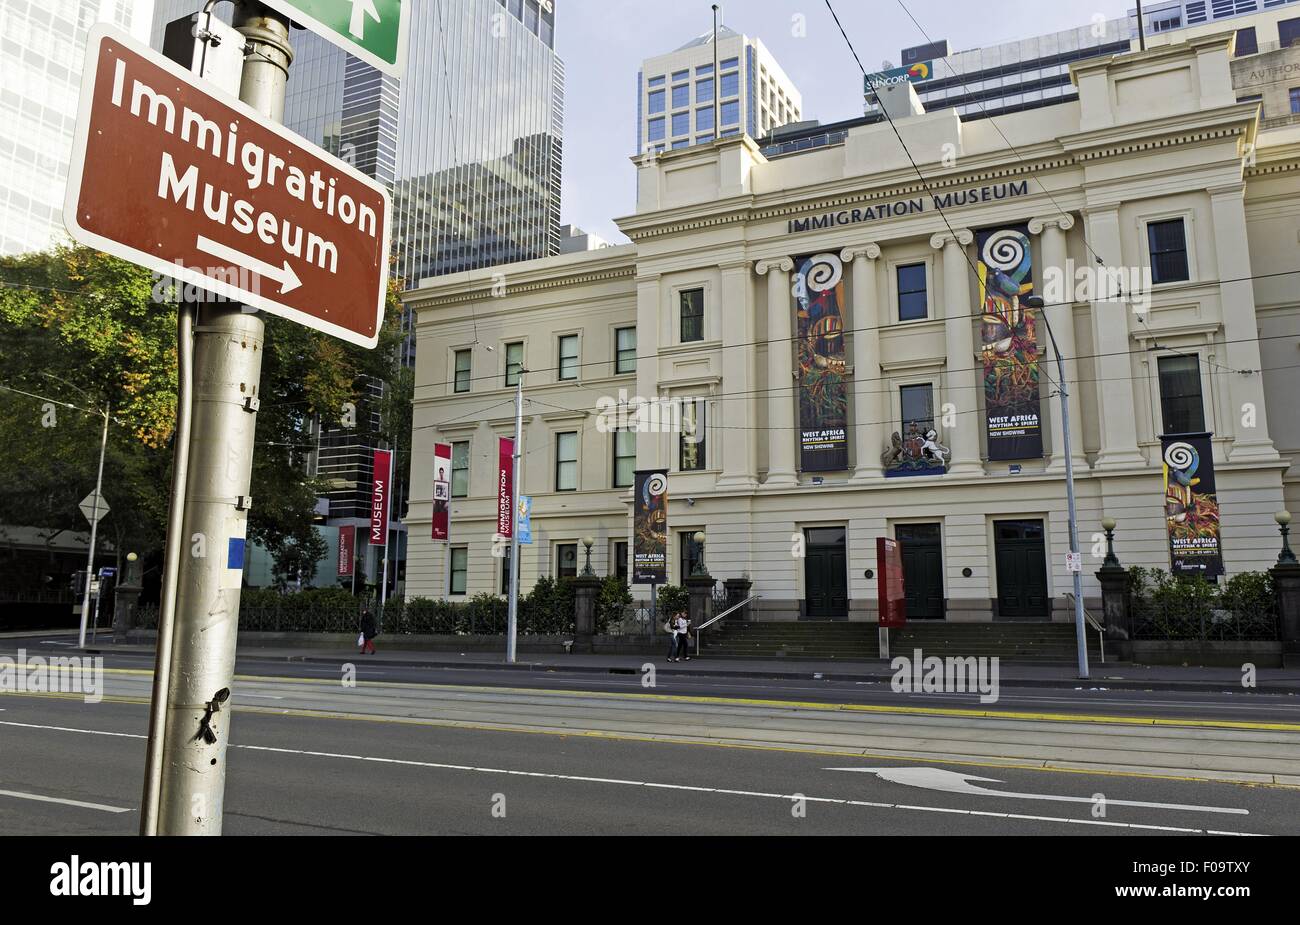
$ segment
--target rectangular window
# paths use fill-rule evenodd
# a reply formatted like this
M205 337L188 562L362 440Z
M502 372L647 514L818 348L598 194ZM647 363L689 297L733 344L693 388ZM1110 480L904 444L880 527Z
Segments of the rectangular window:
M637 366L636 348L637 342L636 331L634 327L616 329L616 374L635 373Z
M690 112L681 112L672 115L672 135L676 137L690 134Z
M1202 433L1205 429L1205 424L1198 356L1166 356L1158 358L1158 369L1161 409L1165 434Z
M721 108L721 123L725 126L737 125L740 121L739 116L739 102L735 100L722 103Z
M577 544L557 544L556 549L557 570L556 575L557 579L572 578L577 577Z
M897 274L899 321L922 320L928 316L928 304L926 282L926 265L922 263L897 267Z
M719 66L722 71L737 68L739 63L739 58L729 58L721 61Z
M1235 52L1236 56L1253 55L1258 53L1258 47L1255 27L1249 27L1236 30L1236 35Z
M676 83L687 80L689 76L689 70L682 70L672 73L672 81Z
M566 432L556 434L556 456L555 491L576 491L578 486L577 456L578 452L578 437L577 432Z
M501 578L501 594L508 595L510 584L511 556L511 548L510 544L504 544L504 553L502 557Z
M1149 223L1147 227L1152 268L1152 281L1156 284L1189 280L1189 269L1184 222L1182 218Z
M912 432L923 434L933 427L933 407L932 386L928 384L900 386L900 399L902 415L902 432L904 439Z
M454 393L470 392L472 353L470 349L454 351Z
M681 342L695 342L704 340L704 316L703 289L683 290L679 295L681 318Z
M705 402L701 399L683 401L681 412L682 416L679 443L679 467L681 471L698 471L706 468L705 437Z
M1300 114L1300 87L1289 89L1290 108L1291 114Z
M648 120L648 139L651 141L660 141L665 138L666 124L665 119L661 117Z
M651 77L647 82L648 86L652 88L655 87L661 87L665 85L666 77L662 76Z
M697 564L702 560L703 551L700 544L695 541L695 529L679 533L679 544L682 582L692 574Z
M628 579L629 575L629 568L628 564L629 554L629 544L626 542L615 542L613 556L614 574L625 583Z
M613 488L632 486L633 482L636 459L636 430L618 430L613 433Z
M578 376L578 351L579 347L577 334L560 336L558 343L559 350L558 369L558 380L576 380Z
M506 357L505 386L510 387L517 385L523 364L523 342L515 342L507 344L505 353Z
M739 95L739 72L733 72L731 73L724 73L721 78L720 92L723 98L735 97Z
M455 595L464 595L466 591L468 563L468 549L464 547L453 547L450 552L450 594Z
M451 493L453 497L466 497L468 493L470 441L461 441L452 443L452 464Z
M1279 37L1281 47L1285 48L1297 43L1300 39L1300 18L1281 21L1278 23Z
M714 110L712 106L701 106L696 111L696 131L710 131L714 128L713 121Z
M700 80L696 82L696 88L695 99L696 103L712 102L714 94L714 83L712 77L704 80Z
M685 107L690 104L690 88L688 83L672 87L672 107L675 109Z
M713 73L713 65L710 63L698 66L697 66L695 70L697 78L700 77L710 75Z
M665 95L665 91L661 89L650 92L648 96L648 114L661 114L665 112L665 106L666 102Z
M674 141L671 146L673 150L690 147L691 143L688 138L685 138Z

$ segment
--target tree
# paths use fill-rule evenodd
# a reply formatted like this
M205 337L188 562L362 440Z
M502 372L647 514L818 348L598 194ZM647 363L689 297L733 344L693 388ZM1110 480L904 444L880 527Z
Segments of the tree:
M76 506L94 484L103 407L112 407L104 480L112 511L102 526L120 550L128 546L141 552L162 547L171 475L176 403L176 299L195 294L132 264L84 247L66 246L47 252L0 260L0 440L6 451L1 468L0 523L82 530L86 524ZM378 348L368 351L277 317L267 316L253 471L255 503L250 511L249 535L270 550L278 570L290 575L325 556L324 543L312 527L320 485L307 476L317 421L338 422L347 402L361 402L362 384L370 378L392 379L398 367L396 346L401 337L397 289L393 286ZM48 397L82 408L53 407L54 425L50 425Z

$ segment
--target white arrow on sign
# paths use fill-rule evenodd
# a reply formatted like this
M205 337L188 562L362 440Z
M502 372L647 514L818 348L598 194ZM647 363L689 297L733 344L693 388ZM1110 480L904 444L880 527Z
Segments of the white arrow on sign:
M223 261L251 271L280 285L280 293L284 294L301 286L301 281L286 259L281 269L199 234L196 241L197 249Z
M932 767L877 768L840 767L823 770L872 773L887 781L913 787L951 793L1020 799L1094 804L1098 801L1091 797L1078 797L988 790L970 782L996 783L1000 781ZM1245 809L1179 804L1105 799L1105 805L1246 815L1250 812Z
M364 39L365 16L369 16L377 23L381 22L380 15L374 4L374 0L349 0L352 4L352 9L349 28L350 34L360 40Z
M78 506L88 521L96 523L109 513L109 507L103 495L93 490Z

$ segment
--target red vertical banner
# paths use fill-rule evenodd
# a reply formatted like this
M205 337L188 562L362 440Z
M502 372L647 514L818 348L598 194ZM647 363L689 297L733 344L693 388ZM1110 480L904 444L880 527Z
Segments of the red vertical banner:
M389 481L391 452L387 450L374 450L370 535L369 542L371 546L386 547L389 519L391 487Z
M337 556L337 577L347 577L352 575L354 571L355 555L356 525L346 525L339 528Z
M513 498L513 465L514 443L513 438L499 438L498 483L498 497L497 534L505 539L512 536L514 507Z
M879 623L880 628L903 628L906 623L905 590L900 545L897 540L881 537L877 537L877 572Z
M452 449L450 444L435 443L432 520L432 531L431 538L436 541L445 541L449 539L449 531L451 460Z

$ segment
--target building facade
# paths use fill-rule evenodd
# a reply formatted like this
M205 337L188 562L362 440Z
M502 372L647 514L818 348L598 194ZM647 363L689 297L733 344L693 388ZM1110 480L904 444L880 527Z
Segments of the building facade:
M668 469L668 580L678 584L701 552L690 537L703 531L707 567L715 578L752 578L761 618L873 618L877 593L875 539L887 535L903 540L911 617L974 620L1064 617L1069 586L1064 448L1052 340L1039 331L1029 400L1041 424L1041 452L1007 458L1005 422L990 417L987 359L1001 337L982 302L988 231L1017 230L1033 259L1025 283L1046 296L1045 316L1067 369L1086 596L1096 598L1102 517L1118 520L1116 549L1125 564L1170 569L1161 434L1206 431L1217 482L1224 573L1268 568L1279 548L1273 512L1300 504L1300 421L1293 398L1299 392L1300 132L1294 124L1263 129L1257 104L1237 102L1226 34L1073 65L1079 101L1007 115L1000 122L1016 150L984 120L964 123L952 108L896 121L925 183L876 124L853 128L843 143L768 161L749 137L723 139L638 165L638 212L619 223L633 244L507 267L502 281L480 271L440 278L409 294L419 341L407 594L437 597L501 592L504 560L494 555L497 438L513 433L513 377L526 367L522 491L533 498L532 545L522 547L520 573L525 590L538 575L572 575L589 536L598 573L627 573L634 470ZM822 356L844 384L844 427L808 436L809 385L829 382L806 356ZM429 540L434 442L454 447L450 542ZM604 412L634 395L658 400L695 425L636 430ZM812 279L838 299L840 346L824 298L808 299ZM1132 284L1107 288L1092 278L1102 270ZM807 273L810 257L834 273Z
M715 50L712 30L670 53L645 60L637 76L637 153L658 152L710 142L716 137L747 135L760 138L778 126L801 120L802 100L799 92L761 41L720 25ZM721 83L714 87L715 57ZM715 119L715 105L720 115Z
M147 42L149 34L151 5L117 0L14 0L0 5L0 257L42 250L68 239L62 216L80 90L87 33L98 22L108 22Z

